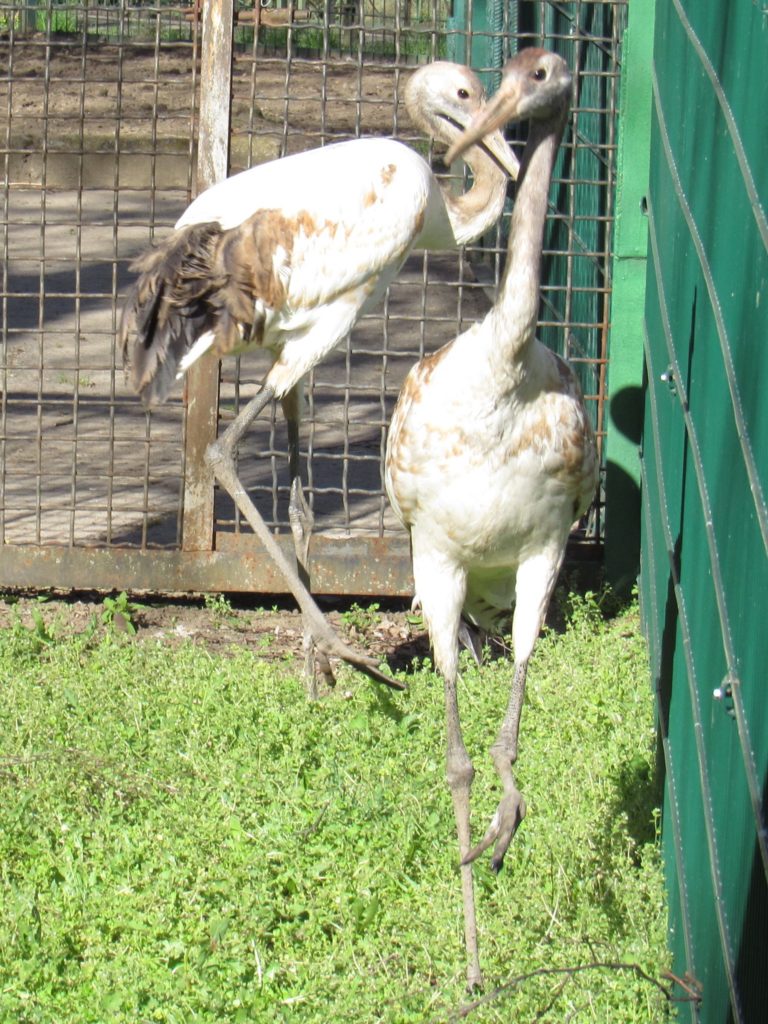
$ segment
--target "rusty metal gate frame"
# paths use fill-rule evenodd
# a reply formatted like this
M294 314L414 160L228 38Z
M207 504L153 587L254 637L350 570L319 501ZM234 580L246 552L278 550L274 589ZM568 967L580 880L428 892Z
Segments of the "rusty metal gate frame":
M220 376L207 360L200 360L187 374L186 393L195 399L186 405L182 441L183 504L180 547L148 547L144 538L139 546L25 543L13 544L0 537L0 585L8 587L182 592L249 591L276 593L284 591L284 583L251 534L219 528L215 507L216 491L202 455L219 428ZM405 595L412 592L409 550L404 531L355 532L349 529L341 534L316 532L311 547L312 586L317 593L367 595ZM234 19L231 0L210 0L203 7L201 38L200 97L197 160L197 191L226 175L229 166L231 81ZM485 239L493 284L498 281L503 240L498 231L494 239ZM592 398L598 408L603 402L605 353L590 361L600 381ZM581 538L580 549L593 558L599 551L598 538ZM288 532L283 530L277 538L290 556L293 549ZM460 268L456 284L460 295L465 282ZM425 261L423 273L426 287L428 271ZM6 281L2 287L7 296L10 290ZM3 454L7 438L3 428Z

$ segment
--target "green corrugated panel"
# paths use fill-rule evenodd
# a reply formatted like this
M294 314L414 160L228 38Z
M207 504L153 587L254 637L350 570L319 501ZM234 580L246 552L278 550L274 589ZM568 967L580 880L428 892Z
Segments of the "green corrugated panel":
M768 704L764 612L768 590L768 458L768 405L762 397L768 385L768 225L763 204L768 193L768 141L764 110L768 16L757 3L705 4L672 0L657 6L654 52L651 168L648 206L650 237L646 316L647 385L643 455L643 605L658 692L667 777L663 836L670 880L672 939L678 974L688 973L701 985L701 1007L690 1004L683 1017L704 1022L759 1022L768 1017L768 858L765 805L768 770Z

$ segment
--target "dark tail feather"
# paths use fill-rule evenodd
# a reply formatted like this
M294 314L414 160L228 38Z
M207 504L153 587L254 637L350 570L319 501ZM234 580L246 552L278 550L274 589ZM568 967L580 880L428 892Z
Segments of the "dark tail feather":
M160 403L166 398L175 381L179 362L201 334L210 328L214 311L207 300L222 284L215 270L216 245L222 231L216 222L183 227L158 246L149 250L133 263L131 269L138 272L139 276L123 307L118 338L125 368L132 386L147 407Z

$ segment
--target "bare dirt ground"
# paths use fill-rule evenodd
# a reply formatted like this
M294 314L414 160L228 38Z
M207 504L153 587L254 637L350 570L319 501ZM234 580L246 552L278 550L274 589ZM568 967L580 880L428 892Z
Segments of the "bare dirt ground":
M136 642L161 641L171 649L186 641L197 643L212 651L225 653L234 648L249 649L272 661L283 661L292 654L297 660L297 672L301 664L302 631L300 615L282 597L271 601L262 595L257 598L224 599L196 597L161 600L138 596L130 598L129 627L120 611L114 615L114 629L135 637ZM430 650L426 632L418 617L411 614L406 603L401 601L362 602L359 606L350 601L335 600L332 605L327 601L322 608L335 630L351 644L386 661L393 670L407 668L415 658L426 656ZM36 618L41 617L47 629L60 636L82 634L96 621L100 629L108 628L102 620L107 607L103 595L93 593L72 595L63 594L43 595L20 592L0 592L0 630L19 624L28 629L36 629Z
M0 589L0 630L19 623L28 629L35 629L38 616L57 635L77 635L89 629L95 621L100 629L112 628L135 637L136 642L160 640L171 649L188 640L213 651L226 653L234 648L247 648L270 660L283 661L292 654L301 666L302 650L301 617L291 598L265 595L179 595L162 598L152 595L129 595L127 605L129 624L119 611L105 623L105 613L116 596L93 592L38 592ZM414 661L430 655L429 637L420 615L411 609L410 600L399 598L351 598L322 596L315 598L334 629L354 647L378 657L394 670L408 669ZM568 555L546 616L546 627L561 632L565 626L564 602L568 593L601 592L604 584L601 562L585 560L572 550ZM502 639L489 638L492 657L510 657L510 650ZM615 600L606 593L604 609L607 613Z
M199 66L189 45L155 47L136 43L122 46L89 42L85 49L79 36L47 38L40 34L14 41L11 78L0 84L0 104L11 113L6 128L17 144L34 147L45 134L48 144L78 143L89 151L114 150L118 123L121 150L146 150L148 134L161 141L164 150L174 143L183 152L193 131L201 84ZM235 51L232 94L232 134L265 136L258 148L262 160L274 157L284 136L290 152L317 145L321 135L392 134L394 130L413 130L403 106L396 98L404 79L396 68L356 63L348 59L314 60L297 58L287 63L283 55Z

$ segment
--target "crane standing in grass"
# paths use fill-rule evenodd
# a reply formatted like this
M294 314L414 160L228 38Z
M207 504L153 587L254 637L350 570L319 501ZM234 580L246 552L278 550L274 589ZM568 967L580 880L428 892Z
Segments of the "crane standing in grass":
M539 301L543 235L552 170L568 114L573 79L565 62L553 53L533 48L522 51L505 66L500 88L447 156L454 157L485 133L508 121L530 120L530 133L522 160L509 237L509 254L497 301L485 318L447 345L421 360L407 376L393 416L386 454L386 479L389 498L411 537L415 586L434 649L436 664L444 678L447 719L447 776L453 799L460 848L469 986L482 982L478 954L471 862L494 843L492 867L498 871L526 809L513 777L528 661L546 613L572 524L588 508L598 480L594 436L576 378L564 362L534 337ZM470 791L474 770L463 741L457 699L458 640L462 613L477 625L491 630L513 607L514 670L507 710L491 755L504 792L484 838L472 849L470 838Z
M277 564L303 612L307 679L311 695L315 692L317 667L332 680L328 655L338 656L380 681L403 688L378 669L376 660L357 654L337 637L309 595L307 566L312 514L304 499L300 480L299 431L303 379L348 333L360 317L377 303L412 249L451 249L478 237L497 221L504 205L508 172L516 177L518 163L500 131L494 130L465 156L475 178L471 189L457 197L443 191L426 162L407 146L393 140L376 138L353 140L259 165L214 185L196 198L177 222L175 232L132 264L140 275L124 306L119 340L133 386L148 407L163 401L177 378L207 350L219 357L257 347L268 349L274 361L258 393L207 452L212 470ZM235 463L236 446L253 421L273 398L280 399L287 420L291 484L289 514L299 572L286 560L238 478ZM455 141L484 101L483 87L470 68L437 61L416 71L409 79L404 97L413 122L444 143Z

